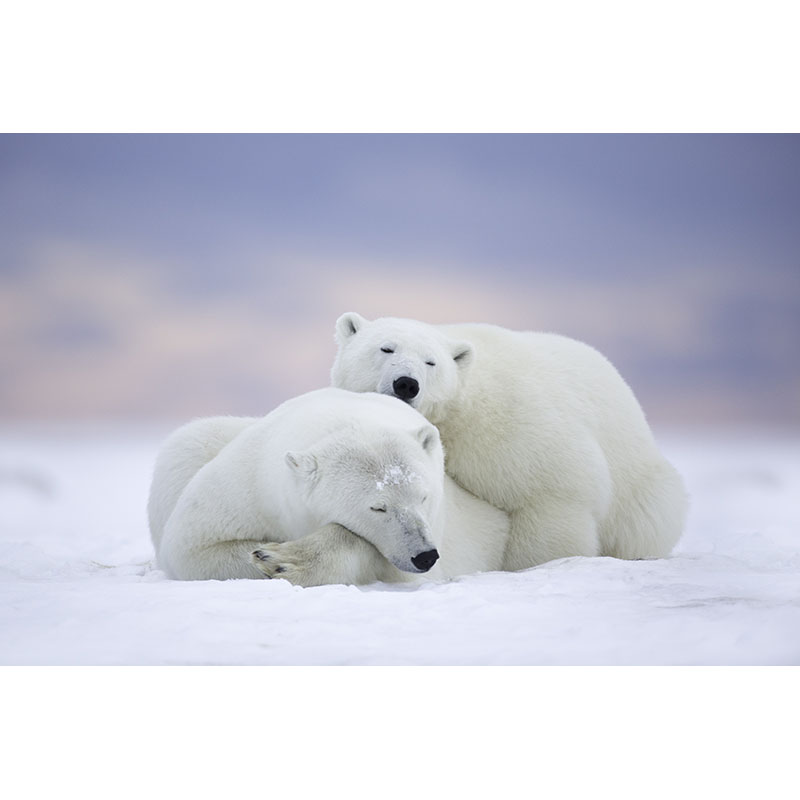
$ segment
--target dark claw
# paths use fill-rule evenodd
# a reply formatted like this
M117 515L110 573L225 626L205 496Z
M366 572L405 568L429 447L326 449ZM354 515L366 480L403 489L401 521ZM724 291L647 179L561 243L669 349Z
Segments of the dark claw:
M270 560L270 555L261 550L253 551L252 555L260 560L265 561Z

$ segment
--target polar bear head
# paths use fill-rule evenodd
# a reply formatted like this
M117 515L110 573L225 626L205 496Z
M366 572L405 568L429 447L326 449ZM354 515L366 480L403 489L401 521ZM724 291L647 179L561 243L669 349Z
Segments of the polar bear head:
M409 430L355 420L306 451L286 453L286 462L299 482L305 504L315 518L325 523L337 523L370 542L394 566L405 572L427 572L436 562L443 532L441 515L444 486L444 458L438 430L415 413L418 418L417 429Z
M352 311L342 315L336 322L336 338L338 349L331 374L333 386L358 392L376 392L397 397L410 405L435 424L443 421L446 405L458 394L461 378L473 361L473 348L469 342L452 340L432 325L412 320L393 318L381 318L370 322Z

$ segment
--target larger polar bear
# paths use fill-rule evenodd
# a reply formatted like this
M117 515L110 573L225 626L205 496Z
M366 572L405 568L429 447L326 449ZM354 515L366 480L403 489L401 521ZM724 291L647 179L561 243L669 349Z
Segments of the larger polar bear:
M384 318L370 321L353 312L342 315L335 324L338 350L332 370L332 385L359 392L376 392L396 396L417 409L439 429L446 454L446 471L461 487L511 515L511 527L503 567L509 570L523 569L562 557L603 555L629 559L665 557L681 536L688 506L682 479L658 450L642 410L627 384L605 357L585 344L559 335L515 331L484 324L434 326L410 319Z
M217 417L197 420L180 428L166 440L156 461L148 506L151 534L159 566L177 580L280 577L302 586L336 583L361 584L377 581L404 581L425 573L432 579L500 568L509 522L507 515L470 495L445 476L439 432L416 411L398 400L377 394L360 394L327 388L288 401L263 418Z

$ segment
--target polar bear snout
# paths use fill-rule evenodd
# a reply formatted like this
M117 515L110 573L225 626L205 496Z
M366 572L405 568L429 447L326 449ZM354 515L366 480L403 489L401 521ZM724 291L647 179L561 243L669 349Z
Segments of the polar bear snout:
M419 384L417 380L408 376L401 376L393 381L392 387L395 395L403 401L408 402L417 396L419 392Z
M439 558L439 554L436 549L432 549L420 553L411 559L413 565L421 572L428 572L433 566Z

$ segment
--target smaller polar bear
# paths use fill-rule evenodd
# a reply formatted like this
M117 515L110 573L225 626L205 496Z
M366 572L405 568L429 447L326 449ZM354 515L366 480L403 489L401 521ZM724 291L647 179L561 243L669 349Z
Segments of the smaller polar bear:
M513 331L487 324L431 325L409 319L385 318L370 321L353 312L342 315L335 325L338 350L332 369L332 385L354 391L383 393L404 400L439 428L445 451L447 474L473 495L510 514L511 525L503 568L516 571L562 557L603 555L629 559L666 557L682 534L688 502L680 476L659 452L644 415L630 388L609 361L587 344L553 334Z
M508 529L507 515L469 495L445 477L439 432L415 410L393 398L375 394L358 394L331 388L312 392L284 403L264 418L221 417L197 420L177 430L165 442L156 461L148 506L150 528L159 566L171 577L186 580L279 577L302 587L333 583L364 584L379 581L408 581L424 573L432 579L500 568Z

